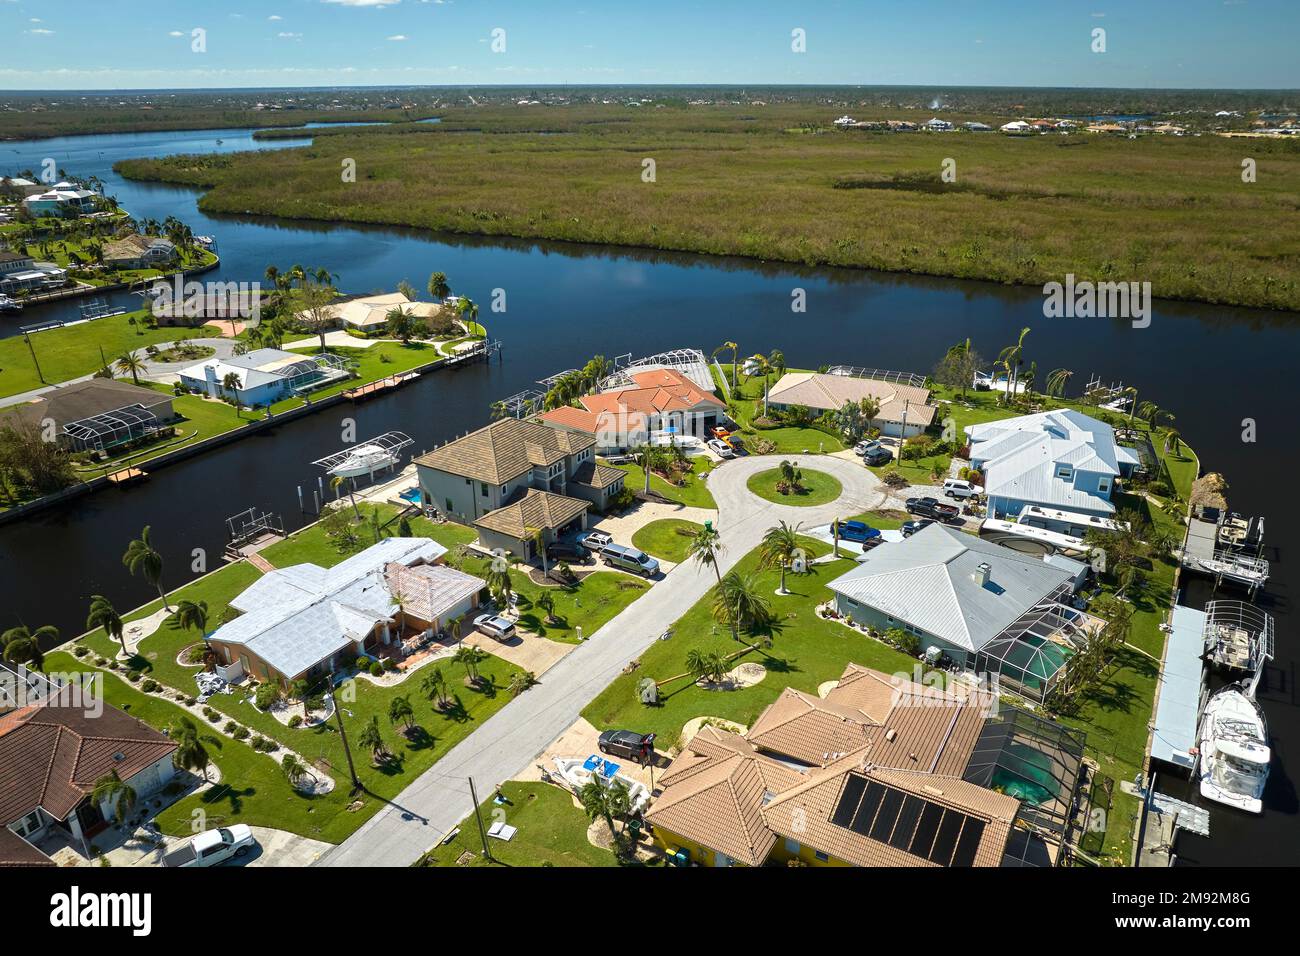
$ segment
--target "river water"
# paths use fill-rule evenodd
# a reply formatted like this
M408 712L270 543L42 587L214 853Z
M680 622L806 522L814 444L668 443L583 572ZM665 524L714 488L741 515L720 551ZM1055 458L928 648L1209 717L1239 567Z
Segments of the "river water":
M122 609L137 606L153 597L144 583L128 576L119 558L127 542L146 524L166 561L165 584L172 589L190 578L193 549L204 549L215 565L225 542L224 519L251 506L281 513L290 529L312 520L298 511L296 485L310 491L318 473L309 462L342 447L342 419L355 416L359 438L399 428L422 450L486 423L490 403L600 353L611 356L737 341L744 355L780 348L794 368L836 363L926 372L949 345L969 337L985 356L994 356L1027 326L1026 359L1038 363L1040 382L1055 367L1073 368L1075 392L1091 375L1138 386L1139 395L1173 411L1182 434L1201 454L1203 468L1227 475L1233 510L1265 515L1274 576L1260 603L1278 618L1277 656L1260 687L1276 748L1262 818L1215 807L1210 841L1184 837L1180 846L1188 858L1204 864L1293 864L1297 857L1297 797L1291 770L1300 763L1300 713L1295 692L1296 647L1290 606L1298 575L1276 548L1300 532L1295 509L1282 507L1276 490L1296 473L1300 451L1282 390L1300 368L1300 315L1158 300L1145 330L1112 319L1044 319L1039 291L991 284L566 244L450 237L403 229L351 227L199 213L193 189L127 182L110 169L118 158L294 147L304 141L254 141L249 130L107 135L0 144L0 173L39 168L45 156L76 176L98 175L133 215L161 220L172 214L217 239L223 264L205 279L260 281L267 264L325 266L346 292L391 291L404 277L422 289L431 270L446 271L454 290L479 302L490 334L504 342L502 361L437 372L391 395L359 406L341 405L162 470L135 487L103 491L0 529L0 626L55 624L68 634L81 630L89 594L106 594ZM20 320L0 319L6 335L18 325L76 313L76 301L27 309ZM506 312L489 312L493 289L505 289ZM807 313L791 313L791 294L806 290ZM1255 419L1258 441L1242 442L1243 418ZM111 298L138 306L138 298L120 292Z

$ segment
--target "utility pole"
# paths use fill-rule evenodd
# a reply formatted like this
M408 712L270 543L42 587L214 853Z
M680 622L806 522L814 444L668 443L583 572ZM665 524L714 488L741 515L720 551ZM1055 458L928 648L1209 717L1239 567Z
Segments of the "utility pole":
M348 742L341 712L341 707L335 692L334 673L330 674L330 688L331 698L335 707L337 721L348 765L352 786L352 794L356 793L362 789L362 785L356 773L353 759Z
M483 824L479 802L477 798L475 785L471 776L468 780L472 798L476 820L480 835L484 855L487 860L495 862L492 856L488 841L487 834Z
M44 384L48 384L45 380L30 338L30 333L24 331L23 335L32 357L37 371L39 380Z

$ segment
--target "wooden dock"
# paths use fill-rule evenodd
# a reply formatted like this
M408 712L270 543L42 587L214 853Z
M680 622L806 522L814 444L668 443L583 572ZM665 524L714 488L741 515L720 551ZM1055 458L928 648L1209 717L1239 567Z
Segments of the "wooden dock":
M393 375L355 388L344 390L341 394L347 399L355 402L362 401L382 393L399 387L418 378L420 373L410 371Z
M148 473L143 469L136 467L128 467L128 468L106 475L109 482L119 485L127 484L141 479L147 476Z

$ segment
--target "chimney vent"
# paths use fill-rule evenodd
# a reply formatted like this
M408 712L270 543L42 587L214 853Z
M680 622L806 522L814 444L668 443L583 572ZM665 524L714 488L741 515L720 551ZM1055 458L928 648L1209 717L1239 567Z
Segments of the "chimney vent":
M972 574L972 578L979 586L984 586L989 583L991 571L991 566L986 562L981 562Z

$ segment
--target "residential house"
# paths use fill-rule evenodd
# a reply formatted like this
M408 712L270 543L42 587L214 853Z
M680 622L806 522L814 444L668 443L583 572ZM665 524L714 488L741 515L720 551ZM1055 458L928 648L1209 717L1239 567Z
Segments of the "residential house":
M41 701L0 716L0 865L42 865L31 845L62 837L89 857L91 840L114 820L114 807L91 799L96 783L113 772L136 792L138 807L167 785L174 773L172 758L178 744L141 721L104 702L90 708L85 700L73 701L66 690Z
M28 271L34 268L34 259L31 255L7 250L0 250L0 278L14 273Z
M171 394L107 378L93 378L85 381L69 383L46 392L35 400L0 412L0 423L18 420L71 451L91 450L110 453L117 449L149 438L167 430L177 418Z
M838 411L848 402L857 402L869 397L879 403L879 411L870 424L886 436L908 438L924 432L935 420L937 408L930 404L930 390L923 387L854 376L823 373L794 372L783 375L769 390L768 401L770 407L785 409L798 405L817 411Z
M593 436L598 454L613 453L647 443L656 435L662 436L672 428L673 434L706 437L725 415L725 405L715 396L675 369L658 368L629 372L635 386L586 395L578 399L581 407L563 406L543 413L538 420L554 428Z
M1028 504L1105 517L1116 512L1111 499L1118 478L1130 476L1141 460L1132 449L1117 445L1112 427L1073 409L1061 409L969 426L965 430L969 441L971 465L983 473L990 517L1015 516Z
M539 530L547 543L586 526L586 513L590 507L603 512L622 490L625 471L595 462L593 437L528 421L504 418L415 459L423 500L453 519L476 527L483 545L507 550L527 561L534 553L533 535Z
M95 211L99 194L67 182L60 182L48 190L30 195L22 200L24 206L32 217L54 216L59 217L75 217Z
M1022 120L1014 120L1003 125L999 128L1002 133L1009 135L1030 135L1035 132L1034 128L1028 123Z
M389 312L396 308L428 325L443 316L450 320L453 316L450 305L413 301L401 292L357 297L329 306L328 310L340 327L366 335L376 335L386 333Z
M993 695L972 690L940 691L850 663L824 698L788 687L743 736L706 725L691 739L660 778L662 790L645 814L654 838L674 862L703 865L920 866L1050 866L1059 862L1082 766L1083 736L1016 709L998 705Z
M176 247L171 241L163 237L146 236L133 234L105 243L103 250L103 261L106 266L125 269L139 269L158 268L173 262L177 257Z
M864 554L855 567L829 583L838 614L881 633L897 628L916 637L921 654L942 654L959 666L984 674L998 673L1025 697L1041 698L1066 660L1081 647L1094 620L1067 605L1075 585L1075 569L1046 561L1040 557L1013 550L936 523L900 541L884 543Z
M217 399L237 399L243 407L262 407L290 397L317 389L350 376L342 360L330 354L307 355L271 348L264 348L223 359L210 359L179 371L179 381L183 388ZM231 374L237 384L229 387L226 380Z
M46 191L46 187L40 183L21 177L0 177L0 194L23 196L23 197L41 193Z
M387 538L328 569L307 563L269 571L229 603L241 615L215 629L206 639L218 656L218 671L232 680L242 675L286 685L300 678L311 679L340 670L344 656L374 653L403 639L404 634L441 631L476 608L485 581L442 564L447 549L430 538Z

